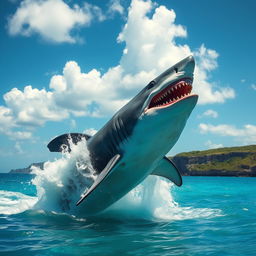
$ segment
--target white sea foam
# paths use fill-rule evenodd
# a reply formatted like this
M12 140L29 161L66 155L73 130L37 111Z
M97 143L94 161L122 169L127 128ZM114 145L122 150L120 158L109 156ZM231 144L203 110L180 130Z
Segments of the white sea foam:
M111 206L104 214L117 214L117 216L124 217L122 216L129 217L140 218L165 220L169 221L176 220L181 220L199 218L210 218L214 217L221 216L221 211L217 209L203 208L181 207L174 199L172 195L172 189L176 186L160 177L153 176L149 176L138 186L127 194L127 195Z
M0 213L7 214L15 214L30 209L48 211L58 213L65 213L81 217L84 217L79 214L79 208L75 205L81 195L93 182L97 177L91 165L90 160L89 153L86 146L86 141L83 140L76 145L71 145L71 152L64 152L59 159L53 161L49 161L44 164L44 171L37 167L33 167L33 173L37 175L32 181L37 190L37 197L30 197L19 193L2 191L0 194L1 199L0 208ZM182 207L173 199L172 192L174 185L166 180L155 176L148 176L142 183L132 190L125 196L106 210L100 215L105 216L110 216L116 218L120 217L168 220L179 220L199 218L209 218L221 215L221 211L217 209L202 208Z
M8 191L0 190L0 199L1 197L0 204L0 214L8 214L8 215L20 213L32 208L35 204L37 201L37 197L33 197L22 194L23 193Z

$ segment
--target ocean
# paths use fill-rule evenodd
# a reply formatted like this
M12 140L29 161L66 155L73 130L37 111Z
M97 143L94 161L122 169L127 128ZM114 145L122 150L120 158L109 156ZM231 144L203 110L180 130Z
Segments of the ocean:
M109 212L98 216L87 218L77 217L72 214L45 209L43 203L41 208L37 205L38 199L38 188L33 183L34 175L24 174L0 174L0 255L136 255L256 255L256 178L214 177L184 177L184 183L181 188L173 186L164 180L156 177L148 177L140 187L129 193L120 204L115 206Z
M12 174L4 173L0 174L0 255L27 255L80 255L100 256L109 255L126 256L153 255L180 255L184 256L205 255L231 256L236 255L256 255L256 178L218 177L183 177L183 187L177 187L163 178L149 175L144 181L125 196L102 213L95 216L86 217L83 213L84 202L78 207L74 206L85 188L90 185L96 177L91 167L85 143L80 143L73 146L71 153L64 152L59 159L45 162L43 171L38 167L32 168L33 174Z

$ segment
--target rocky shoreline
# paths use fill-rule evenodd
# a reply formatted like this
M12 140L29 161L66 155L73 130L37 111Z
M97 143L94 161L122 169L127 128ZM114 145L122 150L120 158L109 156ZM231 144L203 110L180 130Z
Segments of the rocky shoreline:
M180 171L183 176L225 176L248 177L256 177L256 145L250 145L252 146L237 147L216 149L203 151L197 151L179 154L173 157L170 157L176 165Z

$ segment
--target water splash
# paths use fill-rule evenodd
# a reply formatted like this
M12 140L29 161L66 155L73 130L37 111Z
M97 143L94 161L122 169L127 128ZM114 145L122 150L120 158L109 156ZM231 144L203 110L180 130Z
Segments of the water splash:
M131 191L125 196L106 210L102 215L115 215L122 219L124 217L133 218L156 219L170 221L190 219L201 218L211 218L223 215L219 209L202 208L182 207L173 199L172 192L174 188L173 184L161 178L154 176L148 176L141 184Z
M32 167L32 173L36 174L36 177L31 182L36 186L38 194L38 201L34 207L36 209L43 209L49 211L73 213L75 209L74 208L76 203L85 189L92 185L97 176L91 165L89 154L86 145L86 141L82 140L76 146L70 142L71 152L65 151L62 153L62 157L52 162L49 161L44 164L44 171L37 167Z

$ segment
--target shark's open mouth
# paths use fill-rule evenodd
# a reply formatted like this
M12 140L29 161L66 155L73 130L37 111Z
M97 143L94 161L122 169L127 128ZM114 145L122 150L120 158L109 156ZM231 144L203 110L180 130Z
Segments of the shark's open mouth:
M171 84L161 91L154 96L149 104L148 109L160 107L165 107L171 105L180 100L185 98L191 94L192 88L192 80L190 79L183 79Z

